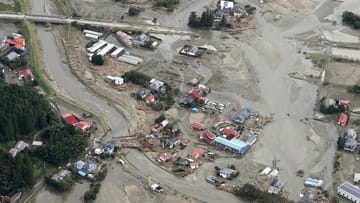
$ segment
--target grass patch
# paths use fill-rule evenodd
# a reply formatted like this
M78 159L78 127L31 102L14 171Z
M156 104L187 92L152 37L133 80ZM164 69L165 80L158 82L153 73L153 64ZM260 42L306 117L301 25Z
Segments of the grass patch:
M9 11L25 13L26 9L26 7L24 3L24 0L14 0L14 3L4 3L0 2L0 11Z
M59 14L67 16L70 16L74 14L72 13L74 13L72 8L68 1L69 0L52 0L55 4L59 13Z
M31 22L25 20L20 23L19 26L20 31L24 36L26 40L29 53L29 65L33 68L34 74L38 81L40 85L47 94L49 94L53 93L53 90L51 85L47 79L45 73L42 71L41 66L41 59L39 46L37 42L37 38L36 33L34 27L31 23Z
M12 11L14 8L12 4L8 4L0 2L0 11Z

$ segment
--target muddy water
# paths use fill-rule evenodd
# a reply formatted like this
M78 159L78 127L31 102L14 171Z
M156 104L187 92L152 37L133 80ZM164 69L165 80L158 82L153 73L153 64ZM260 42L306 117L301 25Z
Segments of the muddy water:
M284 179L287 183L285 190L290 193L290 199L298 199L298 195L303 187L303 183L301 179L296 178L296 171L302 168L305 172L305 177L315 172L324 171L323 177L331 181L331 166L335 149L335 145L324 142L314 143L309 141L307 138L313 127L322 128L326 129L319 131L319 136L326 140L334 141L336 136L336 131L335 127L331 125L325 127L325 124L319 123L310 124L302 121L306 117L311 118L313 114L313 109L315 105L317 91L318 87L306 82L289 78L288 73L293 72L307 72L310 67L303 62L302 57L298 52L294 42L283 37L283 33L273 25L269 24L258 14L256 19L263 31L262 37L251 43L250 45L242 42L237 42L238 46L244 50L245 56L257 73L259 80L259 85L261 92L261 99L259 107L261 111L275 114L274 121L265 128L263 134L259 141L260 148L249 154L250 158L257 162L271 166L273 160L280 160L277 166L280 168L280 178ZM326 147L327 151L317 149ZM296 30L297 26L293 26L292 31ZM270 51L262 51L271 47ZM318 166L318 162L322 162L322 166ZM303 28L300 22L299 27Z

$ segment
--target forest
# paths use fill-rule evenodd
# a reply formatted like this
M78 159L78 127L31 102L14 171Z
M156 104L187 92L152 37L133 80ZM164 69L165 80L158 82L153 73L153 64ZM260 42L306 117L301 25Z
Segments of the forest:
M6 83L0 72L0 91L1 95L0 100L0 195L4 195L15 190L23 191L32 187L36 180L35 173L41 176L46 174L39 174L34 170L35 164L44 161L50 164L47 168L56 167L79 155L85 148L88 140L87 136L81 131L76 130L73 126L64 126L61 122L56 110L44 96L39 95L37 91L32 87L15 85ZM16 141L23 140L30 144L37 132L43 141L43 145L39 147L31 147L13 157L8 151L15 145Z
M23 154L19 154L14 158L6 151L0 150L0 194L6 194L14 190L17 190L25 188L29 188L33 186L34 182L34 172L33 165L29 156L27 153Z
M35 149L35 155L41 159L49 163L54 165L58 165L64 163L68 161L73 157L77 155L82 152L85 148L87 143L87 139L86 134L76 129L72 126L54 125L44 131L41 136L45 144Z
M52 108L48 101L38 94L33 88L24 86L10 85L4 85L0 85L0 90L1 94L0 101L0 142L5 142L13 140L27 139L29 134L49 126L51 122L57 122L56 114Z

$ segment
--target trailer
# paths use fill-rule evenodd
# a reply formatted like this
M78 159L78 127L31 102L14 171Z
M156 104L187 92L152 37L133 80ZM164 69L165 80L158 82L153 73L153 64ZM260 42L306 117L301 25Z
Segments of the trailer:
M85 37L91 39L98 39L99 37L100 36L88 33L85 33Z
M119 59L119 61L134 65L138 65L140 62L140 61L133 59L122 56L121 56L117 59Z
M95 36L101 37L103 34L102 33L90 30L84 29L83 32L85 35L88 34L97 35Z
M125 54L121 56L134 60L139 61L139 63L144 61L143 60L143 59L140 58L135 56L132 56Z
M97 55L99 55L104 56L112 50L115 46L114 44L107 44L104 48L97 53Z
M93 53L97 51L99 49L105 46L106 46L107 42L103 40L98 40L100 41L96 43L91 47L87 48L88 52Z
M116 50L111 53L111 56L116 58L116 57L120 56L118 55L120 54L124 51L124 47L118 47Z

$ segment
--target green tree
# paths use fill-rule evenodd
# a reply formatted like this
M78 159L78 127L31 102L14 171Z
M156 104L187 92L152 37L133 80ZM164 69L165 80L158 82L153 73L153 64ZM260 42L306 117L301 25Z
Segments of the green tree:
M343 136L339 136L337 142L338 149L343 149L345 144L345 140Z
M100 55L94 54L91 58L91 62L94 64L99 65L103 65L104 64L104 60L102 56Z
M227 23L227 19L226 18L224 14L221 20L219 25L221 26L219 27L226 27Z
M140 8L136 7L130 7L128 10L129 17L130 16L136 16L140 14L141 10Z
M191 27L197 27L199 24L199 19L195 11L192 11L189 16L188 21L188 25Z

